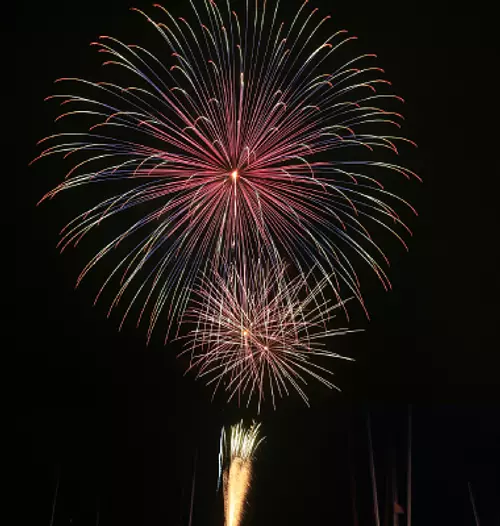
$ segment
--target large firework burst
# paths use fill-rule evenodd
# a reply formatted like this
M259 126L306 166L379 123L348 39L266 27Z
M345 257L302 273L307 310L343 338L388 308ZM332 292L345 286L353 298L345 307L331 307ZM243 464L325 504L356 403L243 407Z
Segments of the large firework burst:
M237 397L239 401L246 399L248 405L256 396L259 412L263 401L267 396L275 409L277 398L289 394L290 388L296 390L307 404L308 398L304 390L308 378L318 380L330 388L337 388L326 376L333 374L327 367L314 362L320 357L350 359L328 350L324 341L327 337L355 331L344 328L329 328L336 311L344 304L325 297L323 293L327 284L326 278L309 290L300 275L292 279L286 276L285 267L281 265L270 268L257 262L240 273L234 268L228 272L229 280L215 271L200 280L192 306L186 311L185 320L194 324L195 328L189 334L186 352L191 354L191 369L197 369L198 376L206 379L208 384L214 386L214 394L219 388L224 389L230 399Z
M95 45L108 57L107 65L121 68L120 84L71 78L58 79L68 91L48 98L60 100L66 110L57 119L79 119L83 115L93 120L92 126L79 132L75 121L69 131L42 139L45 148L38 158L60 154L75 161L65 180L44 197L51 198L60 192L95 183L116 184L117 190L78 216L62 230L61 249L79 242L87 233L119 214L122 231L106 243L84 267L77 283L100 261L120 247L123 251L103 288L112 282L119 289L110 307L115 307L129 290L123 320L136 303L140 309L139 320L149 315L149 336L165 306L169 305L170 322L186 309L195 279L210 266L233 260L244 266L258 258L273 262L284 256L302 276L314 265L318 281L326 277L339 300L342 287L362 301L359 281L353 266L353 255L365 261L387 287L388 281L382 265L386 257L370 233L373 228L384 228L399 238L406 228L395 208L408 203L384 189L384 179L396 174L411 178L413 172L386 160L384 152L398 153L397 143L407 139L397 136L401 114L382 109L402 99L393 94L371 54L345 56L344 48L353 38L343 30L324 33L328 18L305 4L285 22L280 22L279 2L247 2L244 11L238 15L227 1L204 0L198 8L191 0L192 18L176 18L158 4L160 22L139 11L162 40L155 52L103 35Z
M225 526L241 526L246 500L252 477L252 464L255 453L264 438L259 436L260 424L253 423L248 429L241 422L230 427L228 440L224 427L221 434L220 465L220 471L219 475L223 480L224 511L225 517Z

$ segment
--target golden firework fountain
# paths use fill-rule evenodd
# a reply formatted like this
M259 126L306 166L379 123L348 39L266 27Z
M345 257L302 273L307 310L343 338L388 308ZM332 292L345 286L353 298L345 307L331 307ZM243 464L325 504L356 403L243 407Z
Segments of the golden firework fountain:
M260 424L252 423L250 427L245 427L242 421L235 425L231 426L228 433L223 428L221 436L220 465L219 480L222 476L224 506L225 526L240 526L243 518L245 504L251 484L253 463L255 452L265 438L259 436Z

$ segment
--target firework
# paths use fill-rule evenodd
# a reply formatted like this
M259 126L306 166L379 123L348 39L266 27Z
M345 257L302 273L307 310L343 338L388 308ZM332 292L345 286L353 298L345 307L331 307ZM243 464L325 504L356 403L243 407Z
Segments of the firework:
M247 430L241 422L230 428L228 441L224 429L222 430L220 455L222 459L223 470L222 472L225 520L225 526L240 526L243 517L244 507L250 486L252 475L252 464L254 455L263 438L259 437L260 424L253 423Z
M308 290L301 275L292 278L286 275L286 267L280 265L270 268L257 261L241 273L234 267L223 275L214 270L199 282L192 305L185 314L184 321L194 326L187 336L188 342L184 353L190 353L190 369L197 369L197 375L207 380L207 384L214 386L214 393L222 387L231 399L236 396L240 400L246 397L248 405L256 396L259 412L263 401L268 396L276 408L276 398L289 394L290 388L295 389L307 404L308 398L304 390L308 378L318 380L330 388L338 388L325 376L333 374L329 369L315 362L315 359L336 358L351 360L327 349L324 340L328 337L355 331L344 328L328 328L343 303L326 298L323 292L328 283L325 279Z
M140 11L159 38L156 52L103 35L95 45L108 59L104 64L121 69L118 83L66 78L58 80L68 91L48 98L59 100L65 110L57 119L75 119L69 131L49 136L41 141L46 147L37 159L59 154L74 161L64 181L43 198L51 198L61 192L99 183L103 189L102 200L79 215L61 231L60 250L78 242L97 227L119 215L121 232L111 237L82 270L78 283L103 259L121 250L100 292L112 284L117 290L109 310L125 302L123 321L136 304L139 324L147 316L149 336L167 304L169 323L186 310L194 282L206 269L223 261L239 261L243 266L259 258L274 262L283 257L303 276L313 266L320 280L327 276L338 300L345 295L341 289L361 300L360 284L352 262L357 256L373 269L386 288L390 285L383 267L388 260L370 233L384 228L403 242L401 235L408 230L396 209L410 205L383 187L392 175L415 176L410 170L388 161L386 155L398 154L398 144L411 141L399 136L401 114L386 110L403 99L393 94L382 70L374 65L374 55L349 53L345 48L355 38L343 30L324 32L329 18L305 4L284 22L280 21L279 2L247 2L241 14L232 11L229 2L204 1L198 9L192 1L192 18L176 18L159 5L159 22ZM76 127L82 117L92 121L90 128Z

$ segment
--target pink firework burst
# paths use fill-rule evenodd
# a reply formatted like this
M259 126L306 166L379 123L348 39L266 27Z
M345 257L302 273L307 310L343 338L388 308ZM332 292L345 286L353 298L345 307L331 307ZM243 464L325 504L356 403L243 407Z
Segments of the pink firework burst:
M119 82L95 82L72 78L60 79L70 93L51 96L66 110L57 119L75 119L71 131L49 136L41 141L46 147L37 159L59 154L75 162L63 182L44 197L98 183L107 190L117 188L74 219L61 232L60 249L79 242L88 232L118 216L121 232L112 236L83 269L77 283L98 263L115 251L121 252L101 290L113 283L118 288L109 310L125 301L124 321L133 306L138 305L138 322L148 316L148 336L168 305L168 323L185 312L195 279L214 265L221 273L224 261L236 261L242 268L258 258L271 264L284 258L303 278L313 266L317 282L326 279L338 300L346 293L362 300L359 280L354 268L358 259L371 267L386 287L390 285L384 269L388 259L372 236L372 229L383 229L402 241L402 233L409 232L396 209L410 205L384 188L384 180L395 174L410 178L416 175L386 158L398 153L398 143L412 142L398 135L401 115L382 107L399 101L369 53L345 58L345 48L355 38L342 31L331 31L317 43L329 20L304 3L295 14L280 22L279 2L248 2L240 15L231 10L230 2L207 1L198 9L192 1L192 19L176 18L159 5L160 22L139 11L160 38L156 52L103 35L95 45L107 58L105 64L119 69ZM74 132L82 115L93 124Z
M214 393L222 388L230 399L246 400L249 405L253 398L257 399L259 412L264 399L270 399L275 409L277 399L295 390L307 404L308 398L305 389L308 379L318 380L329 388L337 388L327 377L333 374L329 369L315 362L319 357L352 360L328 350L324 340L329 337L356 331L345 328L329 328L337 311L343 304L324 297L324 290L328 283L326 279L317 283L313 289L308 290L301 276L291 279L286 276L284 266L278 264L271 269L258 263L254 266L246 268L240 273L234 267L222 276L216 269L201 280L195 290L196 297L185 315L185 321L192 323L194 327L187 337L188 343L184 353L190 353L190 369L197 369L197 377L206 379L208 385L214 386Z

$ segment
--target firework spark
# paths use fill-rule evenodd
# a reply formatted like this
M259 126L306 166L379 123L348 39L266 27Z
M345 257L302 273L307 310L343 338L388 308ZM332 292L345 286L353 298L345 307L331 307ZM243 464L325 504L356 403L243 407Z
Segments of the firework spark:
M69 78L58 79L69 91L48 98L59 100L65 110L57 119L76 119L91 119L92 126L45 137L39 159L58 154L73 160L73 166L62 183L44 196L50 199L62 191L98 183L106 190L116 188L72 221L61 231L60 250L77 243L100 225L119 215L121 230L86 264L77 283L98 263L117 249L123 250L97 297L111 282L118 290L109 310L125 301L124 321L134 304L138 306L138 323L147 316L149 336L167 304L169 323L187 308L193 284L200 274L223 261L239 261L242 265L261 257L273 262L285 256L297 273L305 274L314 265L321 279L327 276L338 299L343 298L342 287L362 302L359 279L351 262L355 255L369 265L387 288L390 284L382 265L389 262L371 234L373 229L386 229L404 243L401 234L408 230L395 208L409 204L383 187L394 173L410 178L416 174L388 160L383 153L398 154L398 144L411 141L399 136L401 114L383 108L399 102L370 54L345 56L344 47L354 39L343 30L324 33L328 20L305 3L287 23L279 20L279 2L248 2L240 15L231 10L230 1L216 3L211 0L198 9L192 0L193 18L175 18L160 5L162 20L157 22L138 9L160 38L157 53L103 35L94 45L109 58L104 64L121 69L120 82L129 77L129 85Z
M215 270L200 281L192 305L185 314L184 321L193 323L194 327L187 336L188 342L184 353L190 353L190 369L197 369L197 375L207 379L207 384L215 386L214 393L223 385L230 399L236 396L240 400L246 397L248 405L256 395L259 412L264 399L268 396L276 408L276 398L289 394L289 387L295 389L307 404L308 399L304 389L306 377L318 380L330 388L339 389L324 376L334 374L327 368L313 361L319 357L352 360L326 349L324 341L328 337L356 331L345 328L328 328L342 303L326 298L323 293L328 281L324 280L308 291L302 277L289 278L283 265L268 268L258 262L240 273L233 267L228 281Z
M225 517L225 526L240 526L243 517L244 507L250 486L252 475L252 464L255 453L263 438L259 437L260 424L253 423L249 428L245 428L242 421L230 428L228 442L224 428L221 437L221 453L224 469L222 474L223 482L224 507Z

